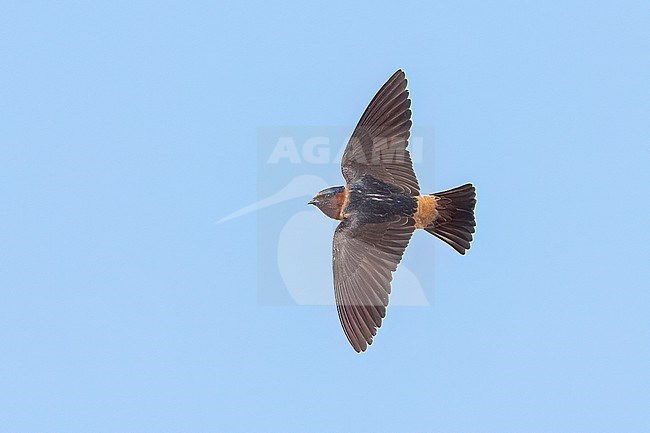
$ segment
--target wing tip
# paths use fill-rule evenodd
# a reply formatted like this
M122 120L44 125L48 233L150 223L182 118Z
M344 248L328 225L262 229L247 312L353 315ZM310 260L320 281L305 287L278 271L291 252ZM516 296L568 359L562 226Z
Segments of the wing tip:
M353 349L355 352L360 354L365 352L370 345L372 345L372 340L368 341L364 340L361 340L356 343L358 344L351 344Z
M385 85L387 85L390 83L404 82L406 84L407 82L406 75L403 69L399 68L393 73L387 81Z

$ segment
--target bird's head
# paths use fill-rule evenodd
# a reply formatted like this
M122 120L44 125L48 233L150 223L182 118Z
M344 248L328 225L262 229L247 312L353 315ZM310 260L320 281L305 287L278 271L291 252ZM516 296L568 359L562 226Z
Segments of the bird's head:
M319 208L324 214L333 219L341 219L341 211L345 198L345 188L341 186L327 188L321 191L312 198L307 204L312 204Z

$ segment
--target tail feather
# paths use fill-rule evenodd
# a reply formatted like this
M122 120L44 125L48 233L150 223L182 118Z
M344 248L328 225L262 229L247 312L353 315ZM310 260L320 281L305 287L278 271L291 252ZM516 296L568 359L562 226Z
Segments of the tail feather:
M474 210L476 202L476 195L474 186L470 183L462 186L430 195L436 197L436 209L438 216L425 230L448 244L461 254L470 248L470 243L473 239L476 224L474 214Z

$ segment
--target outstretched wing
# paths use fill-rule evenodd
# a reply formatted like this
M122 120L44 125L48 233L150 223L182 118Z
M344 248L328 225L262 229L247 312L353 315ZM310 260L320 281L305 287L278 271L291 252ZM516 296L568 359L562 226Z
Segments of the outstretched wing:
M355 351L365 351L372 341L385 316L391 290L392 273L397 267L408 244L414 229L413 221L405 217L397 217L393 222L359 224L353 219L343 220L335 231L333 242L333 267L335 295L338 313L344 332Z
M364 174L369 174L381 181L395 185L402 189L405 194L414 195L419 195L419 185L413 169L410 154L406 148L410 134L411 116L409 93L406 89L407 82L403 70L397 70L378 92L367 107L353 133L346 147L342 160L342 172L348 184Z

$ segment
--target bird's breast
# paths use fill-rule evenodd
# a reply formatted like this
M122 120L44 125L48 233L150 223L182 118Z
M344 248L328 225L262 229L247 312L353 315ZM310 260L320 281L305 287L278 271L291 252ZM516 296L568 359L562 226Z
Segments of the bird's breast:
M349 201L349 188L347 184L343 191L335 196L335 200L339 210L337 219L340 220L346 217L346 209L348 205Z

